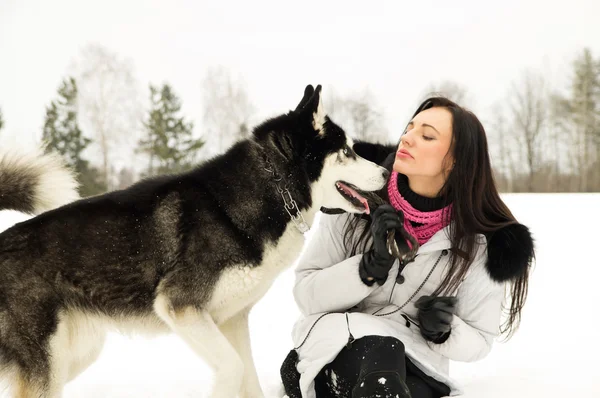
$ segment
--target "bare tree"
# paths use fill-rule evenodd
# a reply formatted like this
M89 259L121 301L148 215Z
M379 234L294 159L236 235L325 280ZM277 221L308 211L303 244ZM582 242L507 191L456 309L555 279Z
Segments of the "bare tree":
M530 71L525 71L519 81L513 84L509 101L513 128L511 130L513 135L524 152L524 159L528 169L527 191L534 191L534 178L538 167L542 162L542 154L543 134L546 127L548 112L548 95L546 89L546 84L543 77Z
M116 179L111 170L118 168L114 163L126 163L132 155L136 136L140 130L143 113L141 90L135 78L132 65L126 60L121 59L118 55L99 45L89 45L83 49L80 57L76 63L75 72L79 88L79 104L81 125L84 131L95 139L101 156L102 176L109 190L114 188L117 183Z
M351 136L357 140L385 143L389 143L389 133L385 127L384 121L383 112L378 106L375 97L369 89L365 88L359 92L345 96L337 95L334 90L330 90L331 94L325 102L329 116L337 122Z
M517 172L517 164L518 160L515 157L515 152L510 149L515 147L514 136L508 133L508 123L505 114L505 110L500 103L496 103L492 108L493 119L487 132L493 167L500 191L511 192L515 191L514 182Z
M237 140L247 138L250 134L250 123L256 109L251 102L247 93L244 82L240 79L234 79L227 68L220 66L211 68L207 72L203 81L204 110L203 119L204 132L203 136L208 137L208 148L218 153L224 150Z
M577 191L579 183L578 178L563 179L562 176L571 173L580 174L575 170L579 170L578 159L575 159L571 154L576 151L577 146L572 141L573 134L570 124L571 104L559 94L555 93L550 96L549 103L549 137L552 144L550 150L554 155L554 176L555 180L554 184L553 191Z
M578 104L572 98L568 98L557 96L554 98L553 109L557 119L556 125L563 139L569 142L567 149L569 154L568 159L568 170L573 175L570 190L577 191L585 191L587 187L587 174L586 170L589 165L590 151L588 144L588 136L583 125L578 123L581 109L577 110Z
M553 116L556 128L560 133L562 140L569 143L568 151L569 171L572 175L570 184L576 184L569 190L583 191L600 190L600 134L600 62L593 59L590 49L584 49L580 55L573 61L573 72L570 83L569 95L554 94L553 99Z
M574 74L571 86L571 96L570 103L572 124L574 132L577 136L577 141L579 145L578 155L581 160L579 169L581 178L580 191L589 191L594 181L589 180L589 176L595 176L591 168L600 158L600 62L594 60L590 50L585 48L580 56L573 61Z

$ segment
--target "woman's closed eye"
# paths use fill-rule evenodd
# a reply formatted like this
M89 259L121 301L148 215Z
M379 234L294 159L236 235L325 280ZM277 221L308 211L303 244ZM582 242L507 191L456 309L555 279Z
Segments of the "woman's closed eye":
M434 138L432 137L423 135L423 139L426 139L424 140L429 141L434 140Z

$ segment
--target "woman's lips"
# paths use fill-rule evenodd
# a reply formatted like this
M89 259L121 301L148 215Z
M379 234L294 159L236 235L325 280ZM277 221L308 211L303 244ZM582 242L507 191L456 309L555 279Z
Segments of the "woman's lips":
M414 159L414 158L408 151L404 150L399 150L396 155L396 157L410 158Z

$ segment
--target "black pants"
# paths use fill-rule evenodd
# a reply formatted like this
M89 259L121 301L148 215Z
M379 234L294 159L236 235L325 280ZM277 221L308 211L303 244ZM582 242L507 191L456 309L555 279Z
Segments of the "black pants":
M377 396L383 398L391 397L410 398L439 398L450 394L450 389L444 384L425 374L412 363L405 355L403 343L393 337L373 336L366 336L353 342L351 346L344 348L332 362L324 367L315 379L316 398L364 398ZM297 354L293 349L283 363L281 370L282 379L286 393L290 398L301 398L299 386L299 375L296 370Z

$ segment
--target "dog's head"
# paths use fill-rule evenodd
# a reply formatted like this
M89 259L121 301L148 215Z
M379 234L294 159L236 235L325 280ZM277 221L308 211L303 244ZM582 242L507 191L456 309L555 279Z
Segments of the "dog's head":
M321 85L314 88L310 85L306 87L302 99L294 111L265 122L254 131L254 135L261 143L266 144L279 159L296 171L294 175L303 175L307 177L313 206L341 209L353 213L369 213L368 201L356 191L375 191L381 189L385 184L388 174L387 170L357 155L353 149L353 141L347 136L343 129L331 120L324 111L321 99Z

